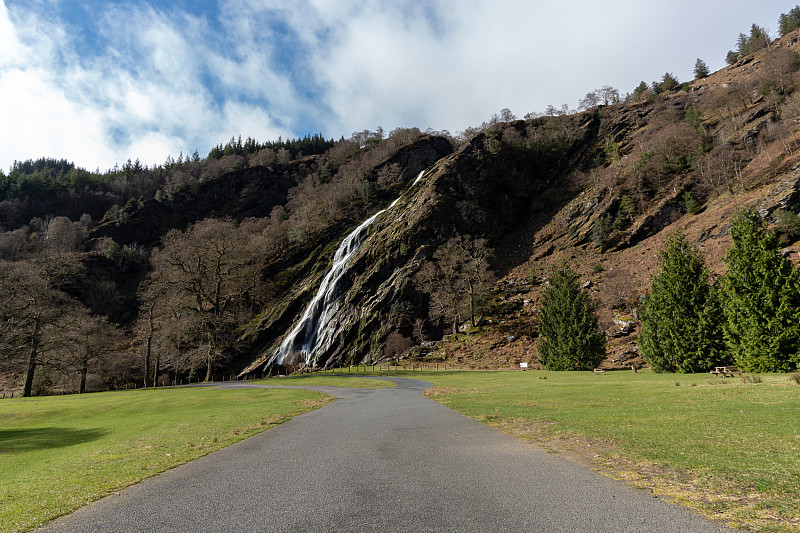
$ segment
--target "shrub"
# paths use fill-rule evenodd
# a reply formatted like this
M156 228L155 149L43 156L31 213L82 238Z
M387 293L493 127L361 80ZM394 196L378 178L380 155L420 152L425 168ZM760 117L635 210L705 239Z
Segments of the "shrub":
M386 338L384 349L384 354L387 359L394 359L401 355L409 349L412 345L411 340L400 333L396 331L392 331Z
M620 159L620 145L616 142L612 136L608 136L605 141L603 147L606 159L610 164L617 163Z
M697 201L692 192L686 190L681 197L680 204L681 209L684 213L691 214L696 214L701 210L702 206L699 201Z
M592 240L598 247L602 251L603 251L610 235L614 228L614 217L609 213L608 213L597 218L594 223L592 229Z
M688 108L685 113L687 124L694 130L701 135L703 132L703 128L702 124L703 118L702 112L698 107L693 105Z
M550 285L544 291L539 328L542 339L539 345L539 361L549 370L592 370L606 357L606 343L604 334L598 331L598 320L593 304L586 293L580 290L578 283L578 277L569 267L561 267L554 272L549 281Z
M775 230L778 234L782 234L786 239L789 244L799 239L800 239L800 215L788 210L782 209L777 209L773 214L776 221L776 225Z

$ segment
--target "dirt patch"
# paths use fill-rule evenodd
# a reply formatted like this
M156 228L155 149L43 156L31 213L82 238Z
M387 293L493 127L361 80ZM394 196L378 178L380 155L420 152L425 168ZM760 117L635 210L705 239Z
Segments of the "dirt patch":
M334 397L326 396L326 397L311 399L306 399L299 402L297 404L305 408L316 409L321 407L329 403L335 399Z
M424 396L429 397L463 393L473 393L479 391L473 390L465 390L436 386L434 386L424 391Z

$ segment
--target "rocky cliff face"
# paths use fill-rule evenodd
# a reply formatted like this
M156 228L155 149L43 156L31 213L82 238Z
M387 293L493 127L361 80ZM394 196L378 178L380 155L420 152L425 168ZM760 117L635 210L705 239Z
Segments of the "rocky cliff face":
M787 65L770 55L790 51L797 43L788 38L756 57L675 90L634 103L595 108L580 114L496 124L471 139L456 152L445 156L433 148L405 168L395 190L400 200L375 221L345 276L345 289L334 324L334 341L316 362L323 367L381 360L388 333L400 330L410 336L409 327L394 323L393 312L399 303L417 317L427 317L426 302L411 280L422 263L452 235L466 234L487 238L495 250L494 266L501 278L495 290L494 325L483 329L490 351L505 354L504 361L535 360L535 317L540 288L537 283L552 266L566 262L578 271L599 307L602 327L608 330L612 350L607 364L628 364L637 357L635 342L637 305L647 288L665 234L680 228L699 245L713 271L721 273L729 219L738 208L753 208L767 218L777 209L800 209L800 137L786 120L787 112L765 88L771 76L797 77L797 64ZM257 371L264 365L316 289L335 248L347 231L342 227L338 239L303 257L297 288L248 328L250 362L242 373ZM411 185L416 172L430 164L419 183ZM786 250L797 259L797 243ZM387 194L383 206L394 199Z
M555 124L516 122L504 125L502 130L477 135L456 153L437 159L414 185L412 178L405 182L395 205L379 216L372 226L360 249L353 258L343 284L347 289L343 294L333 328L334 343L316 360L319 366L335 366L382 359L385 339L394 326L390 319L393 307L403 301L418 316L426 315L425 302L410 281L423 261L439 246L454 235L467 234L485 237L494 242L501 242L533 213L551 213L580 186L566 177L593 158L593 139L597 134L599 116L590 113L584 116L563 117ZM324 272L324 268L315 268L315 274L307 278L295 292L266 314L259 323L253 325L250 334L263 341L259 356L243 373L251 372L268 362L280 339L274 332L286 330L287 316L296 319L315 290ZM320 257L329 258L335 248L329 245ZM408 166L410 176L418 169ZM542 195L551 198L545 206ZM500 261L505 269L508 261Z
M242 372L244 374L261 369L269 362L283 339L303 313L306 306L312 299L329 267L338 246L342 239L352 230L343 222L330 227L311 242L292 247L280 260L268 266L264 277L282 277L283 284L292 288L282 294L247 327L242 340L244 346L242 360L252 359ZM433 136L425 138L406 147L374 166L373 172L377 174L384 168L392 167L400 170L394 184L382 193L381 198L384 202L389 202L390 195L401 194L420 173L453 151L447 139ZM346 298L337 317L335 329L336 342L330 351L321 355L317 364L329 366L346 362L361 361L368 356L363 352L365 343L359 343L358 348L345 352L342 348L341 333L346 330L348 336L359 334L353 326L365 316L380 311L374 306L354 313L353 303ZM374 285L354 287L354 283L365 275L360 270L372 270L376 265L368 266L363 257L363 252L359 252L353 260L342 284L347 289L346 295L369 297ZM380 256L384 255L375 247L374 230L396 214L402 201L398 201L397 205L379 219L368 235L364 250L374 250ZM397 300L381 293L377 298L384 305L390 306ZM362 221L350 221L355 226ZM399 241L393 241L393 246L399 246Z

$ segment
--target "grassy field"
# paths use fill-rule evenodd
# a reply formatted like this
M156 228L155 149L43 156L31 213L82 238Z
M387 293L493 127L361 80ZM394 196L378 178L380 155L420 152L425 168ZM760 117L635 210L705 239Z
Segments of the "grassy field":
M427 395L457 410L511 434L585 462L597 470L732 523L763 531L800 531L800 388L786 375L763 375L752 378L714 378L707 375L670 375L621 371L596 375L589 373L458 371L434 372L395 372L391 373L434 382ZM322 394L294 389L247 390L183 389L135 391L60 397L0 400L0 531L22 531L128 485L242 439L328 401ZM268 384L376 387L393 384L340 375L314 375L262 380Z
M223 390L212 388L176 388L6 400L0 401L0 532L25 531L52 518L69 512L89 502L269 428L295 415L325 404L330 398L316 392L294 389ZM343 381L338 377L322 378L328 386L358 380L354 378Z
M584 461L600 471L692 507L712 517L764 531L800 531L800 387L785 374L738 378L715 378L708 375L671 375L623 371L602 374L534 371L522 372L451 371L447 372L405 372L398 375L428 380L436 384L426 395L454 409L521 438L526 438L552 450L565 453Z

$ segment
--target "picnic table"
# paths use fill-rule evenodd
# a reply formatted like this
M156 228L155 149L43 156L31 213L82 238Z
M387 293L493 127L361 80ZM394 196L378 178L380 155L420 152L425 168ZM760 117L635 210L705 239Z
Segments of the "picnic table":
M743 373L737 367L733 366L724 366L720 367L715 367L716 370L709 372L716 377L721 375L724 377L731 377L735 374L742 375Z

